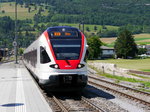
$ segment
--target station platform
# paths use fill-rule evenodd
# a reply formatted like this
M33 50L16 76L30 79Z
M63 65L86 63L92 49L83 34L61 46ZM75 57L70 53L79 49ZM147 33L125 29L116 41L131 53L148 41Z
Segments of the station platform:
M15 62L4 63L0 63L0 112L52 112L52 111L48 104L40 92L40 91L29 73L22 63L22 61L20 61L19 64L15 64Z

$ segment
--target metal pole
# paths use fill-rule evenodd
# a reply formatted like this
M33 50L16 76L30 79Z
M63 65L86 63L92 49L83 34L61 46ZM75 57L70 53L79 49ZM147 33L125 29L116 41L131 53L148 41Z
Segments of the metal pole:
M82 22L83 30L83 35L84 33L84 21Z
M15 0L15 35L14 44L15 42L14 48L15 60L15 64L18 64L17 57L17 0Z
M1 4L2 4L1 0L0 1L0 14L1 12Z
M81 24L79 22L79 30L81 30Z

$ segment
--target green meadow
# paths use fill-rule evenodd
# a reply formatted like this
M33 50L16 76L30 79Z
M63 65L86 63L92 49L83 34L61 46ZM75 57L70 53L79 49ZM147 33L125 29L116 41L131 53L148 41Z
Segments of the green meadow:
M139 34L133 35L134 37L135 42L139 45L150 45L150 34L142 33L144 34ZM115 43L116 38L102 38L101 40L102 42L107 44L108 47L113 47L114 45L114 41ZM109 40L109 41L108 42L108 40Z
M107 63L111 63L115 64L119 67L128 69L132 69L144 71L150 72L150 58L146 58L148 59L115 59L101 60L93 60L88 62L96 62Z
M17 18L20 20L29 19L33 19L34 15L37 14L40 7L41 6L37 6L37 10L34 9L34 6L30 6L31 8L30 14L28 11L28 8L25 8L25 5L22 6L18 4L17 7ZM0 6L0 17L6 16L10 16L13 20L15 17L15 3L14 2L11 2L7 3L1 3ZM47 15L48 13L48 12L46 9L43 13L42 11L42 15ZM1 12L4 11L4 13Z
M102 25L95 25L89 24L85 24L84 27L86 32L86 27L88 27L90 31L89 30L90 33L95 32L94 28L96 26L97 27L97 31L96 32L102 30ZM65 26L70 26L79 28L79 24L73 23L75 24L71 23L73 24L67 23L61 23L58 25ZM118 30L119 27L117 26L112 26L106 25L105 27L109 30ZM81 27L82 29L82 24Z

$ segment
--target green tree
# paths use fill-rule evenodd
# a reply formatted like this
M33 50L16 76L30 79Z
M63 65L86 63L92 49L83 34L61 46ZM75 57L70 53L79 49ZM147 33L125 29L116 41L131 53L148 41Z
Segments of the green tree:
M31 10L31 7L28 7L28 11L30 14Z
M119 34L117 39L115 43L115 46L114 46L116 54L118 58L123 58L127 59L129 57L135 57L138 51L136 43L135 44L134 39L131 33L131 32L126 29L122 30Z
M147 50L146 48L139 48L138 51L138 55L146 54Z
M24 51L24 49L23 48L19 48L19 52L18 50L20 56L21 55L22 55Z
M35 10L37 10L37 6L35 4L34 9Z
M98 26L94 26L94 31L96 32L98 28L96 27Z
M100 47L102 44L102 43L99 38L100 37L93 36L95 37L91 37L87 39L87 42L89 46L88 50L89 52L88 58L90 59L94 59L98 58L101 54L101 50Z
M90 31L89 27L86 27L86 31L89 32Z
M2 10L3 15L5 12L5 10Z

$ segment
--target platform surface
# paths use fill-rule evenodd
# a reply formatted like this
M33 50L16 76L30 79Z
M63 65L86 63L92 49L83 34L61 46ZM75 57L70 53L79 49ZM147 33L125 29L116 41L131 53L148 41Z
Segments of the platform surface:
M23 65L21 61L20 60L19 64L13 64L16 62L12 62L1 64L0 62L0 112L53 112L44 98L41 93L31 76L27 70Z

